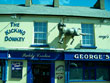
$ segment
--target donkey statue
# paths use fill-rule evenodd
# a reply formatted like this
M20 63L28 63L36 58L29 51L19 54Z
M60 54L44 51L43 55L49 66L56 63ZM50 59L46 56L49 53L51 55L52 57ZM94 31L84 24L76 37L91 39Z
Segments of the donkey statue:
M60 44L63 44L63 39L64 41L65 36L71 36L72 37L72 41L71 44L72 44L74 40L74 36L86 35L83 33L79 33L78 31L82 29L78 28L67 28L65 24L59 23L58 26L59 33L61 34L61 37L59 41Z

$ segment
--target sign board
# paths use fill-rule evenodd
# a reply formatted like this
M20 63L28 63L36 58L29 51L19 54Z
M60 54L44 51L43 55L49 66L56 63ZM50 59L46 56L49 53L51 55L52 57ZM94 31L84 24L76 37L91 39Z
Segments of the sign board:
M11 64L11 77L14 78L22 78L22 74L23 62L19 62L15 61L17 62L13 61Z
M85 60L96 61L100 60L98 61L104 61L102 60L106 61L110 61L110 53L85 53L87 52L83 53L85 52L79 53L75 52L73 53L69 52L71 53L65 53L65 60Z
M58 52L59 53L55 52L45 52L41 51L43 52L31 51L10 51L8 57L8 59L20 59L33 60L63 60L64 58L64 57L60 51L60 53Z

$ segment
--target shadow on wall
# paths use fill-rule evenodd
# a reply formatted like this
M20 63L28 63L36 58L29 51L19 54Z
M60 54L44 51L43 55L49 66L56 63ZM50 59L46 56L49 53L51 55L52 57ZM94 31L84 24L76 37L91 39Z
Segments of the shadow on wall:
M75 47L75 49L80 49L81 43L78 43Z
M64 39L64 43L62 44L58 43L60 38L60 36L58 36L50 43L50 47L55 48L62 48L66 49L67 47L67 43L69 42L70 38L71 37L65 37Z

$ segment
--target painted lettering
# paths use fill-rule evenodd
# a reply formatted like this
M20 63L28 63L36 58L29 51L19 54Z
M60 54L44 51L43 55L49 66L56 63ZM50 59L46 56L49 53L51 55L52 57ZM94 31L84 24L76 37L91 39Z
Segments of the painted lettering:
M92 54L90 54L89 57L89 59L94 59Z
M74 57L75 59L79 59L78 54L75 54Z
M84 56L84 59L88 59L88 55L86 53Z
M12 29L10 29L5 31L5 34L8 35L11 33L18 33L22 35L25 35L26 32L20 29L16 28Z
M36 56L38 58L50 58L52 56L45 54L32 54L34 53L27 54L25 53L21 56L23 57L27 57L34 58Z
M101 59L99 60L104 59L110 59L110 57L107 53L106 55L102 54L75 54L74 57L74 59Z
M94 55L94 59L98 59L98 55L96 55L98 54Z
M103 59L101 54L99 54L99 59Z
M11 37L5 36L5 41L16 41L23 42L25 38L26 37Z
M110 36L108 35L102 35L100 36L99 37L99 38L106 39L110 38Z
M110 59L109 55L105 55L106 57L106 59Z
M10 25L11 23L11 27L19 27L19 23L11 22Z
M83 59L83 54L80 54L79 58L82 59Z
M37 57L44 57L49 58L50 56L51 55L43 54L44 55L37 54Z
M30 54L28 54L24 53L22 57L29 57L34 58L35 56L36 55Z

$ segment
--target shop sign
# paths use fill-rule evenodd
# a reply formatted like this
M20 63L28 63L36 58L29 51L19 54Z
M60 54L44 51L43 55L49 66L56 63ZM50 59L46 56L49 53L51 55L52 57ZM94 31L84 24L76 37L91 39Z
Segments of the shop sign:
M11 77L14 78L22 78L22 74L23 62L21 62L13 61L11 64Z
M58 65L56 68L56 75L58 76L56 76L58 80L60 80L64 78L64 65Z
M29 54L24 53L22 56L22 57L29 58L36 58L34 57L41 58L50 58L51 56L47 54L46 53L42 55L43 54L38 53L40 54L29 53Z
M61 55L63 53L51 52L43 52L29 51L10 51L8 55L8 58L11 59L23 59L36 60L61 60L65 58Z
M110 60L110 54L108 53L65 53L65 60Z
M10 28L5 31L5 34L4 41L16 42L15 41L19 42L23 42L25 39L24 35L26 34L26 31L23 30L19 28L20 24L21 23L10 22L10 27L12 28ZM21 35L22 36L17 37L19 36L12 36L14 37L10 36L9 35L13 33L17 33Z
M23 66L23 62L12 62L12 70L21 70Z

